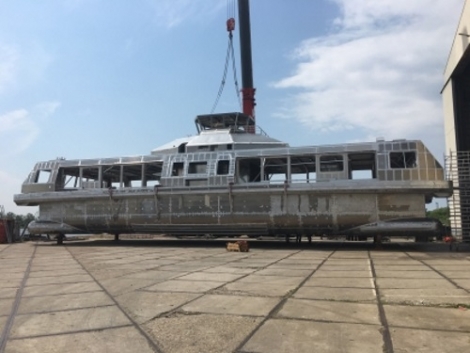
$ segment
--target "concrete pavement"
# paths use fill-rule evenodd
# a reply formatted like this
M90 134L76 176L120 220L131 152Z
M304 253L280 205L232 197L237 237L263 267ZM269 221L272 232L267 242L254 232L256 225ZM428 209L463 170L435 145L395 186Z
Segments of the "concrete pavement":
M235 352L239 353L306 352L408 352L445 353L466 351L470 345L470 252L449 252L446 245L437 244L391 243L376 251L370 243L342 243L338 242L290 244L275 242L254 242L249 253L226 252L224 241L207 241L123 240L117 241L67 241L63 247L51 242L32 242L0 246L0 264L2 271L0 286L0 353L49 352L183 352Z

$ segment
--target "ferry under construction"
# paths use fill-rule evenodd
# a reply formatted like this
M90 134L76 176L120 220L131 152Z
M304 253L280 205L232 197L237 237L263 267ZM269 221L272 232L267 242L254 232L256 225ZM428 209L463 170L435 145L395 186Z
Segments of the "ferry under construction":
M150 154L140 156L73 160L57 159L37 163L22 185L21 193L13 197L17 205L39 206L39 217L27 227L32 234L55 234L61 243L65 234L109 233L114 234L139 233L225 236L229 235L278 236L346 235L363 237L412 235L423 238L441 234L442 226L439 222L425 218L425 205L435 197L449 197L453 187L445 178L443 168L420 140L397 140L321 146L291 147L286 143L270 137L256 126L254 116L254 91L252 78L248 0L239 0L240 37L242 45L243 112L201 115L195 118L198 135L179 139L155 149ZM233 21L227 23L231 35Z

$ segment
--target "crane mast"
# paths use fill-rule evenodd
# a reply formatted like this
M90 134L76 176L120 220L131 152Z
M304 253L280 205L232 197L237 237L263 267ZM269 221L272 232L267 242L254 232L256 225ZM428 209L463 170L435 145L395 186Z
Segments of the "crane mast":
M251 38L250 11L249 4L249 0L238 0L239 29L240 39L241 62L242 78L242 97L243 113L249 115L255 120L255 89L253 86L253 72L252 61ZM251 132L255 133L255 128Z

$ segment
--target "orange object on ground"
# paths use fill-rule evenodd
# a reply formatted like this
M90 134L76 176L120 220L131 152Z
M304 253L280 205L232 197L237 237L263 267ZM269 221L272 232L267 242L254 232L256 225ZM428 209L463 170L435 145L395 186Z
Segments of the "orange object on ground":
M452 243L455 242L455 238L452 236L445 236L444 238L444 242L448 243Z

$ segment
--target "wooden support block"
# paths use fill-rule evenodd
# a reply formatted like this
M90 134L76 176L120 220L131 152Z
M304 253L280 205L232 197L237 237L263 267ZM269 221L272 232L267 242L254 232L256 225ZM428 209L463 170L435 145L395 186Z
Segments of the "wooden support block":
M231 242L226 243L226 247L227 251L243 252L247 252L249 251L248 242L243 240L242 240L239 241L230 243Z
M227 251L233 251L240 252L240 248L237 242L231 243L229 242L225 245L227 245Z

